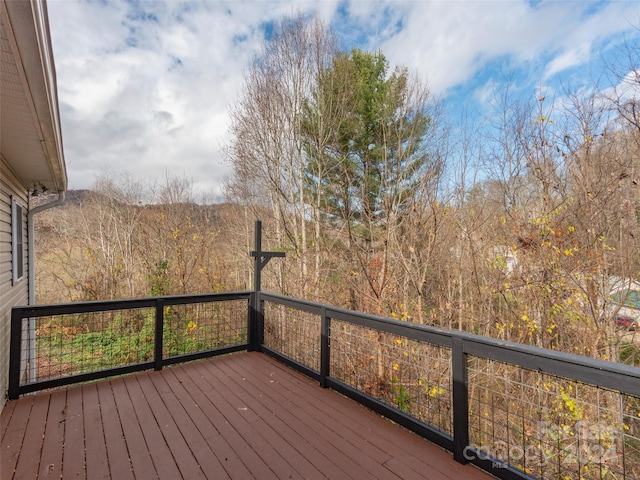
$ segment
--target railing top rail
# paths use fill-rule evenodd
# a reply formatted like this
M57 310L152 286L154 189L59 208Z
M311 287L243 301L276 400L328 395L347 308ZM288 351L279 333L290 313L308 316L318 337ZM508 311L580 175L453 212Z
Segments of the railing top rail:
M568 378L617 390L634 395L640 395L640 368L628 365L512 342L479 335L409 322L405 322L361 312L352 311L337 307L281 295L270 292L260 292L261 299L315 313L323 311L328 317L346 321L423 341L427 341L442 346L451 346L454 339L462 340L464 353L494 360L541 372Z
M454 340L461 341L464 353L580 381L618 390L635 395L640 395L640 368L564 352L560 352L459 331L401 321L311 301L286 296L270 292L260 292L260 298L316 314L324 314L331 318L341 320L449 348L453 345ZM108 311L152 307L160 301L165 305L219 301L249 299L253 292L249 291L153 297L14 307L13 317L25 318L99 311Z
M44 316L81 313L99 311L107 311L151 307L155 306L158 301L162 301L164 305L172 305L192 303L200 303L204 302L249 299L252 291L238 291L236 292L211 293L184 295L177 295L124 299L92 301L68 303L35 305L27 306L18 306L11 308L21 318L40 317Z

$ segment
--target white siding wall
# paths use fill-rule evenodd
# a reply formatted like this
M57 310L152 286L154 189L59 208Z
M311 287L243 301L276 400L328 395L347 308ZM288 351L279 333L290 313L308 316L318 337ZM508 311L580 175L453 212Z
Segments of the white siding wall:
M27 229L28 193L26 189L16 178L0 156L0 411L5 404L8 385L10 330L10 320L11 308L16 305L28 305L28 271L29 253L27 248ZM25 262L25 275L16 285L12 285L11 203L11 196L17 197L24 207L24 218Z

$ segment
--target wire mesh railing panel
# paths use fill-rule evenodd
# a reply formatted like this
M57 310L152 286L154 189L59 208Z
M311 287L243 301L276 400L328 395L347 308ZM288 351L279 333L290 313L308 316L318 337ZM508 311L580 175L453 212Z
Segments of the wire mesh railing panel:
M361 391L394 408L398 409L446 434L452 435L452 405L451 352L449 348L441 347L427 343L332 319L330 336L331 352L330 367L331 377L335 378L357 390Z
M511 466L535 477L566 480L581 479L640 479L640 398L581 382L487 359L470 356L469 361L469 426L470 444L476 448L478 456Z
M246 300L229 300L213 302L183 304L164 306L163 353L164 358L206 351L219 348L245 344L247 340L247 305Z
M20 364L26 373L19 375L19 385L25 385L132 366L155 361L156 307L144 307L98 310L80 313L64 313L21 320ZM164 306L163 345L162 358L175 357L214 350L220 348L247 344L247 299L227 299L195 303L186 303Z
M621 469L625 474L625 478L629 478L640 479L640 397L629 395L621 395L622 409L623 414L622 419L622 427L621 431L622 437L622 462Z
M317 372L320 370L320 347L321 321L318 315L289 307L265 301L264 308L264 345L273 350Z
M23 337L21 357L28 363L27 373L23 378L22 384L54 379L150 361L153 357L155 313L153 308L130 309L69 314L32 318L35 339L33 343L28 341L28 319L23 319Z

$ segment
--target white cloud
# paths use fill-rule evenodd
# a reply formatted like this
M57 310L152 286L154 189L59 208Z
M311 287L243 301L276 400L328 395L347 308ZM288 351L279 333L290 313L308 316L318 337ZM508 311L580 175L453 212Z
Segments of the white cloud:
M498 88L486 68L502 58L514 65L533 65L537 82L589 61L609 36L633 29L630 25L640 19L639 9L634 2L609 2L604 7L586 2L542 2L533 7L525 2L477 1L356 1L345 4L337 1L207 1L99 2L78 0L50 1L48 5L57 72L65 151L71 188L88 188L101 170L127 171L140 180L163 178L167 169L192 179L199 191L220 195L223 178L229 170L222 162L222 146L229 142L228 111L240 94L244 72L263 42L265 25L298 11L317 14L338 27L345 49L353 45L372 50L381 49L392 64L407 65L429 80L434 92L445 95L452 87L466 84L479 75L484 76L473 85L485 86L485 91L478 91L475 98L486 98L488 90Z
M568 69L587 63L591 55L590 46L587 44L581 44L574 48L572 48L562 52L547 64L544 74L545 79L553 76Z
M214 1L195 3L173 2L117 2L51 1L48 5L57 70L65 149L71 188L87 188L106 166L111 171L129 171L134 177L145 180L164 177L166 168L188 178L199 178L194 184L209 194L221 194L221 181L227 169L222 163L222 145L230 141L227 116L229 105L239 96L244 71L264 39L263 25L302 8L310 9L314 6L282 2L222 2ZM323 15L329 18L336 5L329 2L322 5Z
M388 58L415 69L428 79L436 92L445 93L450 87L467 82L492 61L502 58L517 66L529 62L546 62L549 57L556 59L547 70L546 76L589 61L593 45L611 35L631 30L630 17L640 21L640 10L635 2L612 2L600 11L592 12L595 6L592 2L570 2L548 1L532 6L525 2L479 1L434 2L400 3L403 10L404 27L400 33L380 44ZM538 74L537 82L543 77L542 69Z

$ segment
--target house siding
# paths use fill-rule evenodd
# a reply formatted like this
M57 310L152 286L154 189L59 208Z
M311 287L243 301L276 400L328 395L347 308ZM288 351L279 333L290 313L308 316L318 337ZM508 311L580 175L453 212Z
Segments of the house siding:
M26 187L22 185L0 155L0 410L5 405L8 386L10 335L10 327L11 307L18 305L28 305L28 264L30 256L27 247L27 228L28 192ZM18 199L24 207L23 235L25 240L25 276L14 285L12 281L12 237L11 200L12 196Z

